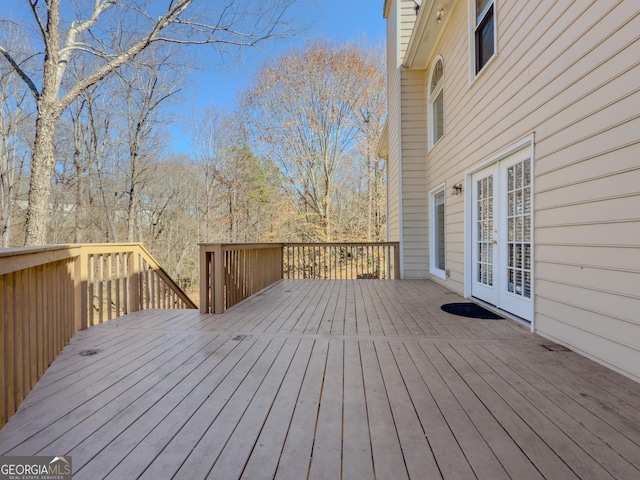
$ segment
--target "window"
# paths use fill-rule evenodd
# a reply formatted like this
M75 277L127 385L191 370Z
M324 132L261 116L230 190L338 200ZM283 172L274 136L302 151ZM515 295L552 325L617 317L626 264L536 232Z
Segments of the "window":
M474 20L474 34L475 74L478 74L493 56L495 53L495 9L494 0L470 0L473 2L474 14L473 16Z
M430 273L442 279L446 279L446 269L445 265L446 259L445 226L445 192L443 184L430 193Z
M429 120L428 124L429 134L429 148L432 148L442 137L444 133L444 101L443 86L444 82L443 73L443 62L441 56L435 60L429 84Z

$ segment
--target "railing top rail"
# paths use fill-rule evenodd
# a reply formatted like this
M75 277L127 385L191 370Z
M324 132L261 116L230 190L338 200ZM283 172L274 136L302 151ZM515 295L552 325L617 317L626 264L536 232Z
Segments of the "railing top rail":
M286 244L279 242L247 243L218 243L202 242L197 244L206 251L211 251L217 248L220 248L224 250L250 250L254 249L277 248L281 248Z
M46 245L44 246L25 247L7 248L0 248L0 258L10 257L47 252L51 252L63 250L67 250L71 248L76 248L72 245Z
M398 246L400 242L389 242L386 241L382 242L285 242L284 245L285 247L292 246Z
M77 244L58 244L28 247L0 248L0 258L11 257L40 253L49 252L76 250L80 248L87 249L94 249L97 251L107 251L104 253L109 253L112 251L132 251L138 248L144 248L141 243L79 243Z
M200 242L198 245L202 247L231 247L238 250L245 249L272 248L282 246L365 246L395 246L399 245L399 242L392 241L370 242L365 241L359 242L342 242L338 241L336 242L248 242L244 243L224 242Z
M80 255L80 250L76 247L72 245L48 245L50 246L27 247L4 249L0 249L0 275L3 275L38 266L77 257Z
M2 275L41 265L63 260L77 257L83 254L106 254L110 253L142 251L148 255L148 253L141 243L88 243L86 244L63 244L0 249L0 275Z
M8 249L0 249L0 275L6 274L54 262L78 257L82 255L129 253L138 252L155 272L161 277L163 281L171 287L189 308L198 308L153 258L146 248L140 243L86 243L84 244L67 244L12 248Z

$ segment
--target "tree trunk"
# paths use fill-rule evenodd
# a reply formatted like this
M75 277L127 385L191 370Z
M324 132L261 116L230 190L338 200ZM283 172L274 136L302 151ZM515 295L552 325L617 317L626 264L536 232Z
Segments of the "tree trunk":
M76 196L74 218L74 243L83 243L83 237L82 217L85 213L85 205L83 193L84 169L80 163L79 155L74 160L74 165L75 163L77 177L76 192Z
M368 219L367 238L370 243L373 238L373 223L374 209L373 205L374 199L375 178L372 179L375 166L373 166L371 160L367 156L367 178L368 200Z
M11 163L9 156L9 151L4 146L9 143L4 138L0 138L0 219L1 223L0 225L2 241L2 248L8 248L10 245L10 240L12 213L12 197L13 175Z
M134 242L135 225L136 215L136 210L137 194L135 184L132 180L130 187L129 195L128 212L128 223L127 238L127 242L131 243Z
M25 246L44 245L47 240L47 228L49 209L49 201L51 186L51 176L54 164L55 137L57 117L53 112L53 108L41 102L38 106L38 117L36 123L36 134L33 155L31 163L31 176L28 197L28 206L26 216L26 229Z

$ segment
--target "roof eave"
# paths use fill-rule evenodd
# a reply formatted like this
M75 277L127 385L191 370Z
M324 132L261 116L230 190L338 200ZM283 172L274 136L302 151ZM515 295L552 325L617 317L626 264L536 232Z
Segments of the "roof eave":
M403 61L403 66L410 69L424 69L428 67L427 63L432 56L433 51L441 34L449 20L451 11L457 0L445 0L436 5L436 0L424 0L418 12L418 14ZM441 9L443 13L439 15Z

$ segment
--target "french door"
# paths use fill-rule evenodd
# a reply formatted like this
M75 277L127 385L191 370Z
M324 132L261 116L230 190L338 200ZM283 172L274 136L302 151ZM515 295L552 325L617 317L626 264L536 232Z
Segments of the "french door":
M471 290L473 296L530 321L533 316L533 300L532 296L533 284L532 259L533 236L532 225L532 182L531 159L526 153L520 152L472 175L472 214L471 243L472 273Z

